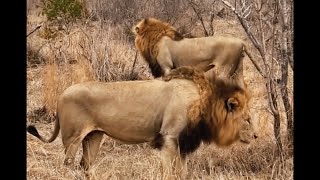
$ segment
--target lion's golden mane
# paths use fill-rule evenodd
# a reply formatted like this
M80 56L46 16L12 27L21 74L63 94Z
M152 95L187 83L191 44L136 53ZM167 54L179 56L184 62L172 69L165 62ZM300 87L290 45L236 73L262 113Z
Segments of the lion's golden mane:
M160 41L162 37L166 36L172 38L170 39L178 41L183 39L183 36L172 26L169 23L163 22L157 19L153 18L146 18L137 23L138 24L133 27L133 32L136 36L135 43L136 47L140 50L140 52L147 62L154 76L157 77L162 73L159 65L156 59L156 57L159 51L158 47L156 46L159 41Z

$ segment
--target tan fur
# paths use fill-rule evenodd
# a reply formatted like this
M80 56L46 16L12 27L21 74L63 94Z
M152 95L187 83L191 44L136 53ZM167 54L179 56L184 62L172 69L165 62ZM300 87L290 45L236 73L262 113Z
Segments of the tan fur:
M135 41L135 45L149 66L154 77L167 76L172 69L183 66L191 66L206 71L210 70L215 65L219 72L219 75L232 77L238 75L242 76L243 72L243 62L242 62L245 52L256 66L256 62L252 57L243 40L233 37L217 36L193 38L183 38L176 30L176 29L169 24L153 18L146 18L137 23L133 28L133 30L136 36Z
M206 110L205 108L210 106L209 105L209 97L211 97L212 93L212 87L211 87L209 82L208 81L204 76L204 72L200 71L202 70L195 69L191 67L185 66L186 67L182 67L175 69L173 69L168 76L164 77L163 80L168 81L172 79L188 79L193 81L198 87L199 91L200 99L197 100L189 107L188 112L188 116L191 122L190 122L192 126L195 126L201 119L201 114L205 114ZM212 77L215 81L215 75L214 72Z
M84 151L81 162L81 166L88 170L98 153L103 134L126 143L138 143L149 142L153 143L157 141L162 142L157 148L161 149L163 176L169 179L176 175L184 178L186 174L186 163L185 154L196 149L197 145L192 149L183 149L185 144L191 143L188 132L201 128L210 132L203 138L202 131L195 131L199 136L199 141L214 142L220 146L226 146L239 139L246 143L250 142L253 136L253 129L245 122L250 121L248 104L249 98L245 88L239 86L239 83L235 83L231 80L226 80L214 78L206 79L202 72L189 67L182 67L173 71L166 81L158 80L115 82L89 82L73 85L64 91L58 101L56 125L52 136L49 141L39 135L34 126L28 126L28 132L45 142L52 142L60 131L65 150L66 156L64 164L68 165L72 164L78 148L82 142ZM183 136L184 131L187 135Z

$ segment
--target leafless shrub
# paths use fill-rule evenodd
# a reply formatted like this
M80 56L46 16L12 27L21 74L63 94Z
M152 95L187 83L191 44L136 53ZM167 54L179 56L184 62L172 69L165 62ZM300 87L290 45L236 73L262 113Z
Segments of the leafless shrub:
M294 61L290 55L293 52L291 34L294 30L288 28L293 26L288 24L290 21L292 10L289 9L293 6L287 5L293 2L285 0L266 1L264 0L255 1L252 3L246 0L240 0L238 3L242 5L236 9L228 1L220 0L237 15L237 17L250 39L260 54L264 68L263 76L265 77L266 85L270 108L274 118L274 133L279 149L280 154L282 151L282 146L280 130L280 122L279 103L278 99L281 97L285 108L287 124L287 131L289 140L292 140L293 132L293 113L292 106L288 92L288 88L287 84L288 80L288 64ZM247 18L251 11L255 12L253 22L248 21ZM281 81L277 81L280 77Z

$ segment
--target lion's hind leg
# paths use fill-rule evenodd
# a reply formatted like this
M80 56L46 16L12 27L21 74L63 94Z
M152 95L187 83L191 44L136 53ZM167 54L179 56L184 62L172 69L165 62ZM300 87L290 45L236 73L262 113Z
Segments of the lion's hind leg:
M82 168L86 171L88 171L90 166L91 166L95 159L99 151L100 145L101 142L104 134L104 132L100 131L92 131L86 136L82 142L83 148L83 155L80 164Z
M88 133L82 133L82 131L66 131L68 132L61 131L62 136L62 140L65 148L65 156L64 165L69 166L73 164L74 162L75 156L80 145L82 141L87 134ZM70 133L71 132L73 133Z

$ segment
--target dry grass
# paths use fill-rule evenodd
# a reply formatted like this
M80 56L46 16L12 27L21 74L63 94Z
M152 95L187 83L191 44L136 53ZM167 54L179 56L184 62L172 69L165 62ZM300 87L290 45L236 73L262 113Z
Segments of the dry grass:
M286 146L284 147L283 162L279 163L279 159L275 159L275 146L272 141L264 139L260 139L248 146L235 144L230 147L225 149L219 148L213 145L201 145L199 149L190 156L187 162L188 174L189 179L248 179L280 179L282 180L293 179L293 150ZM107 137L106 136L93 168L96 179L160 179L160 170L161 164L158 157L158 151L151 149L147 144L133 145L129 145L121 144ZM63 166L64 155L61 140L57 140L50 144L45 144L39 141L31 135L27 135L27 175L28 179L84 179L84 173L78 166L82 149L77 155L74 169ZM46 125L42 124L39 127L44 135L48 136L51 132L53 124Z
M134 69L132 68L136 51L132 41L128 40L128 32L119 25L112 25L101 22L88 22L87 24L79 23L73 25L69 34L60 31L53 37L45 35L49 29L42 28L27 39L29 56L27 74L27 112L31 114L45 106L50 115L55 112L57 98L62 91L72 84L91 80L112 81L117 81L143 79L148 79L152 78L146 65L139 54ZM293 179L293 149L284 143L284 152L282 156L282 161L274 155L275 147L273 136L273 120L268 108L265 86L263 80L247 57L244 61L244 76L249 88L252 92L251 108L261 137L249 146L235 144L226 149L219 148L214 145L203 145L193 154L188 159L188 179L279 179L284 180ZM160 164L157 151L151 149L147 144L133 145L124 145L105 136L104 140L94 166L96 179L160 179ZM50 144L43 143L28 133L27 138L27 177L32 180L39 179L85 179L84 173L80 168L70 169L63 166L64 150L59 136L57 140ZM244 32L236 21L214 20L215 34L229 34L247 40ZM29 116L26 123L36 122L40 133L47 137L50 135L54 126L52 122L48 124L43 120L37 120L42 114L37 111L35 116ZM28 31L40 23L45 21L45 17L39 16L38 11L29 11L28 16ZM292 99L293 93L292 72L290 72L289 85L289 91ZM76 165L80 164L81 148L76 160ZM285 122L282 122L282 134L285 134ZM31 58L37 61L36 65L31 65ZM284 110L281 106L281 116L285 116ZM199 32L199 26L193 30ZM249 50L254 52L253 48Z

